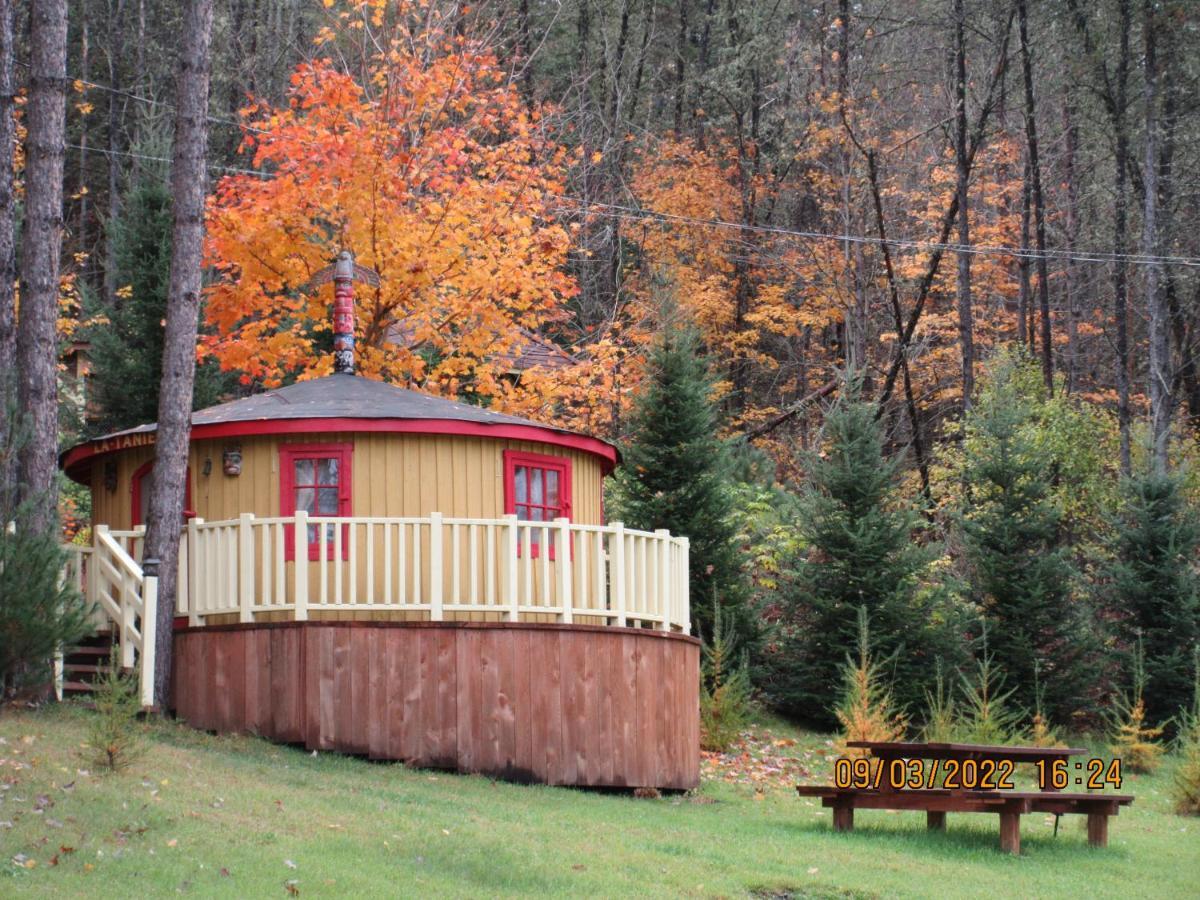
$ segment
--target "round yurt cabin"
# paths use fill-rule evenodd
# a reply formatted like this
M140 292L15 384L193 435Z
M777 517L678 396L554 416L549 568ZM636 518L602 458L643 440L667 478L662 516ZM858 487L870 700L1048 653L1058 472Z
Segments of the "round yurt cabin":
M691 788L698 781L698 643L689 633L687 540L664 532L638 532L604 520L602 481L619 460L614 446L588 436L339 372L193 413L174 631L173 705L178 716L200 729L250 732L303 746L554 784ZM153 576L141 568L141 543L153 471L155 426L149 425L87 441L63 453L65 473L92 491L93 543L79 550L75 568L81 586L100 608L126 659L145 666L154 641L140 609Z

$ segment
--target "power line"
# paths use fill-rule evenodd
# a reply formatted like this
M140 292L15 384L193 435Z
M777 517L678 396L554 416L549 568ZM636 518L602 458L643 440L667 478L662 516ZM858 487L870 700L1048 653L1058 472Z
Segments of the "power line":
M172 163L171 158L139 153L132 151L112 150L96 146L86 146L67 143L66 147L73 149L96 153L107 156L117 156L149 161L165 163ZM206 167L212 171L217 171L232 174L243 174L266 178L272 173L248 169L229 167L210 163Z
M789 229L778 226L744 224L715 218L705 219L660 212L634 207L590 201L563 195L562 200L577 204L577 208L555 207L558 212L605 210L608 217L626 221L671 223L817 241L891 247L910 250L961 253L982 256L1004 256L1017 259L1034 260L1040 259L1105 264L1124 262L1130 265L1168 265L1189 268L1200 268L1200 257L1171 256L1091 250L1081 251L1027 248L928 241L904 238L882 238L860 235ZM176 107L169 103L84 79L75 79L80 83L175 112ZM119 151L68 144L74 149L160 162L170 162L169 159L128 151ZM253 133L268 134L273 133L244 122L207 115L207 121L237 127ZM263 178L272 177L270 172L209 164L210 171L250 175Z
M1200 269L1200 258L1195 257L1124 254L1100 251L1037 250L1033 248L951 243L899 238L882 239L868 236L788 229L776 226L752 225L718 219L703 219L612 204L584 200L564 195L563 199L579 205L575 207L558 207L561 212L584 212L596 209L604 210L609 217L631 221L687 225L821 241L850 243L918 250L936 250L977 255L996 255L1035 260L1040 258L1099 263L1125 262L1134 265L1163 264Z

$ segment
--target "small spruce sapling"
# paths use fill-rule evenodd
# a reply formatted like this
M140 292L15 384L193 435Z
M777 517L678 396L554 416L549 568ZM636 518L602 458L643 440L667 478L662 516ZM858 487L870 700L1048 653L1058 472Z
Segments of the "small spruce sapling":
M142 728L138 721L141 705L137 679L120 668L115 647L108 662L95 683L93 697L95 712L89 731L88 744L92 751L94 765L102 771L117 772L127 767L145 751L142 742Z
M1179 761L1172 783L1172 795L1176 812L1181 815L1200 816L1200 644L1193 645L1193 700L1191 709L1182 713L1177 741L1179 752Z
M962 691L964 710L956 730L956 736L963 741L980 744L1002 745L1010 742L1018 730L1022 714L1009 706L1014 690L1004 690L1004 677L994 665L994 657L989 648L986 620L982 628L980 653L974 678L962 677Z
M1132 657L1132 687L1130 693L1119 695L1114 702L1114 711L1109 720L1112 737L1111 752L1122 760L1123 766L1134 773L1150 774L1158 767L1164 748L1157 741L1163 731L1163 727L1150 727L1145 723L1146 713L1144 693L1146 678L1143 643L1140 634Z
M894 741L903 738L907 727L907 717L895 703L891 687L884 682L881 664L872 658L868 611L865 606L858 608L857 659L848 653L842 668L842 685L840 699L834 711L842 730L841 744L851 741Z
M1040 666L1035 663L1035 709L1030 730L1030 742L1032 746L1046 748L1053 748L1065 746L1059 738L1044 709L1044 687L1040 681Z
M752 690L745 655L739 650L736 632L732 625L730 613L722 608L714 592L711 639L702 643L702 657L700 697L701 746L705 751L724 752L735 742L749 721L752 707Z
M925 721L921 731L922 739L927 742L950 742L954 740L956 733L957 712L952 687L946 683L942 660L939 656L935 663L935 690L925 692L926 706Z

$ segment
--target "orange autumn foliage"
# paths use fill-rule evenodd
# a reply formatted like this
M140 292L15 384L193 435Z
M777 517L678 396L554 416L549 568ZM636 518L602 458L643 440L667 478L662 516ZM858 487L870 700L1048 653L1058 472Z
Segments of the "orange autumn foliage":
M238 174L221 180L209 205L206 260L219 274L207 295L206 320L212 332L200 352L214 354L223 368L268 386L332 371L329 335L332 288L308 289L308 281L344 247L380 276L380 287L356 286L357 371L433 393L474 398L508 409L535 411L553 403L551 386L534 375L512 386L494 361L528 331L565 318L564 303L577 289L565 270L570 233L556 220L569 154L542 135L539 114L528 111L496 56L484 44L462 37L434 10L401 3L389 30L375 33L362 84L323 58L296 68L285 105L259 103L246 110L243 146L266 176ZM376 25L377 4L350 3Z

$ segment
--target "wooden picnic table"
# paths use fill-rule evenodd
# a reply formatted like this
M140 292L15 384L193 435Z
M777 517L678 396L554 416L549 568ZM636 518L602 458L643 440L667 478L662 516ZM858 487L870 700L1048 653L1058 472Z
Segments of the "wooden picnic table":
M1119 807L1133 803L1134 796L1103 793L1066 793L1049 786L1037 791L1019 791L1012 789L980 789L975 785L948 788L931 783L915 789L904 785L896 787L889 774L867 788L797 785L799 795L822 797L822 805L833 810L834 828L839 831L852 830L854 808L866 808L927 811L927 827L937 831L945 828L947 812L991 812L1000 814L1000 849L1013 853L1020 853L1019 819L1023 813L1044 812L1060 815L1070 813L1087 814L1089 844L1098 847L1107 846L1108 818L1118 814ZM1089 752L1078 748L1015 747L953 743L941 743L849 741L847 747L866 751L884 767L897 760L970 761L1021 764L1052 763Z

